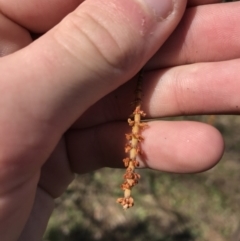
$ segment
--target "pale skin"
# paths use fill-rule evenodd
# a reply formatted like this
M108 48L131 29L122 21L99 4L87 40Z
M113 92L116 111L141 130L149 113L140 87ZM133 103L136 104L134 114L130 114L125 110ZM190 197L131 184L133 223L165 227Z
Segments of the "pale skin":
M204 5L185 11L186 1L176 1L177 7L173 15L156 27L155 18L145 9L140 16L129 13L130 5L140 9L139 2L119 0L114 1L120 10L119 14L111 15L113 5L106 0L89 0L82 4L79 0L65 1L42 1L40 6L37 0L14 1L0 0L0 9L3 14L0 18L0 37L0 54L6 56L0 59L0 225L0 233L1 241L29 240L41 240L48 219L53 209L54 198L60 196L74 177L74 173L83 173L106 166L117 167L123 166L125 135L129 130L126 121L131 110L130 104L134 97L135 79L129 80L146 64L143 87L145 94L142 108L151 119L160 116L176 116L185 114L228 113L238 114L240 110L239 82L240 46L239 16L240 3ZM224 149L223 139L218 131L211 126L194 122L161 122L148 122L149 127L143 133L144 140L142 147L145 158L139 165L159 170L182 173L197 172L207 170L219 161ZM29 31L42 34L57 26L32 44L32 40ZM142 29L138 19L144 17L147 24L143 37L140 33ZM195 1L188 1L188 5L197 5L201 2L205 4L218 1ZM178 24L184 13L184 19L168 41L169 36ZM97 36L104 39L108 47L100 45ZM77 10L58 25L59 21L75 9ZM167 39L163 49L158 50ZM90 16L94 8L94 16Z

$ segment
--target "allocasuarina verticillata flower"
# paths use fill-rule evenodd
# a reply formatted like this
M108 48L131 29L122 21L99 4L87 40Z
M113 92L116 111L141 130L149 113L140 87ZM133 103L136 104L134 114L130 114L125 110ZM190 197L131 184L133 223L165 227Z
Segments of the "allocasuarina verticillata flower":
M124 176L124 181L121 187L124 191L124 197L117 199L117 202L121 204L125 210L126 209L134 205L134 200L131 195L131 191L132 187L136 185L140 179L140 175L134 171L139 166L139 162L137 160L137 155L140 154L140 146L139 144L143 139L141 135L141 130L147 125L141 122L141 117L146 115L141 109L142 95L142 87L143 70L140 70L136 91L136 97L134 102L135 108L132 114L132 119L129 118L128 121L129 125L132 126L132 131L130 134L126 134L126 138L128 142L125 147L125 152L130 154L129 156L123 159L124 164L126 168L126 172Z

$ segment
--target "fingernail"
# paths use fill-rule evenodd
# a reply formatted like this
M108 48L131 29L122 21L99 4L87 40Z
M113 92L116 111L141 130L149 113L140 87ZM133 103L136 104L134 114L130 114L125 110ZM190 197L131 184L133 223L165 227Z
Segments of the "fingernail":
M144 0L145 2L148 6L155 16L159 21L166 18L170 15L173 10L174 4L173 0Z

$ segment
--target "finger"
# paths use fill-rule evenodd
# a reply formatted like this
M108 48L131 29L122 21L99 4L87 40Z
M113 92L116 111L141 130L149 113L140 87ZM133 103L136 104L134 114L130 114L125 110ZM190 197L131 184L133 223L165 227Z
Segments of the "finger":
M181 22L171 36L151 60L148 66L151 69L161 68L200 62L209 62L229 60L236 58L240 58L240 24L239 26L240 16L239 12L240 8L240 2L232 2L223 4L205 5L187 9Z
M74 178L74 175L70 167L65 145L65 141L62 139L58 144L46 163L45 163L41 169L41 174L33 206L32 207L30 215L18 241L36 240L38 240L42 237L44 233L49 219L52 212L54 208L54 198L59 197L63 193Z
M238 69L240 64L240 59L227 61L208 63L201 63L181 66L168 69L158 70L144 73L142 91L143 92L142 107L147 114L146 118L150 118L187 115L202 114L240 114L240 101L239 92L240 86ZM132 111L131 103L134 99L134 91L136 84L136 78L135 78L101 100L87 110L84 114L74 125L75 128L84 128L108 122L119 120L125 120Z
M3 14L7 17L13 21L29 30L35 32L42 33L47 31L61 21L66 15L74 10L78 5L85 0L77 0L63 1L53 0L49 1L25 0L20 0L14 1L14 3L10 1L0 0L0 9Z
M112 1L89 0L81 4L79 8L48 33L27 47L0 60L1 83L0 88L2 94L0 101L1 108L0 115L0 144L1 148L0 169L0 182L5 184L0 186L0 200L3 209L8 211L0 214L0 222L4 224L0 228L0 234L5 233L5 240L16 240L21 231L23 226L27 219L32 206L41 166L53 150L64 132L87 108L103 96L125 82L135 74L155 52L171 33L180 19L185 9L186 1L156 1L157 8L152 8L143 1L116 0ZM145 0L149 4L155 1ZM18 224L20 215L21 226ZM12 227L16 227L13 233ZM14 212L14 216L9 214Z
M188 0L188 2L187 6L189 7L201 5L212 4L216 3L220 3L223 1L221 0Z
M30 240L32 241L37 240L41 240L38 238L43 237L50 216L54 208L54 201L52 197L50 195L40 188L38 188L36 194L32 210L27 222L18 240L19 241L25 241Z
M30 36L29 32L20 26L10 20L3 15L1 13L0 16L0 57L7 55L16 51L26 46L32 42L31 36Z
M148 123L149 126L142 132L144 139L141 143L141 147L143 154L140 158L141 167L149 167L158 170L181 173L198 172L208 169L217 163L220 159L223 153L224 145L221 135L216 129L206 124L194 122L172 122L158 121ZM67 133L69 155L71 162L74 171L81 173L104 166L115 167L123 167L122 159L126 157L126 153L124 153L124 144L126 141L124 137L124 133L131 132L131 128L125 123L122 122L118 124L113 123L97 126L96 127L78 131L74 130Z
M240 103L239 92L240 86L238 70L240 63L240 59L227 61L210 63L202 63L183 66L170 69L163 71L158 71L150 73L144 78L151 80L142 87L148 90L145 91L145 102L149 106L144 106L150 116L166 116L194 114L240 114Z
M53 198L57 198L62 195L74 178L74 174L69 163L69 161L66 147L65 142L66 141L62 138L59 142L49 158L48 159L46 163L45 162L41 169L41 174L39 182L39 187L46 192Z

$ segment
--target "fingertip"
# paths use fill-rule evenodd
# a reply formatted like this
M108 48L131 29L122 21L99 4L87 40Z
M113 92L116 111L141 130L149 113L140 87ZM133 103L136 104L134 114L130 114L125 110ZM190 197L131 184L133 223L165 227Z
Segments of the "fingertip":
M201 123L200 122L201 126L201 138L199 138L200 141L199 146L196 150L196 161L195 159L196 166L193 166L193 172L200 172L205 171L212 168L214 166L220 161L224 152L224 140L222 135L219 131L219 130L212 126L207 124Z
M182 173L192 173L205 171L216 165L221 158L224 150L224 142L221 134L217 129L209 125L203 123L186 121L182 122L165 122L156 122L150 123L149 128L144 133L145 139L143 145L142 145L145 156L141 159L145 166L155 169L169 172Z

